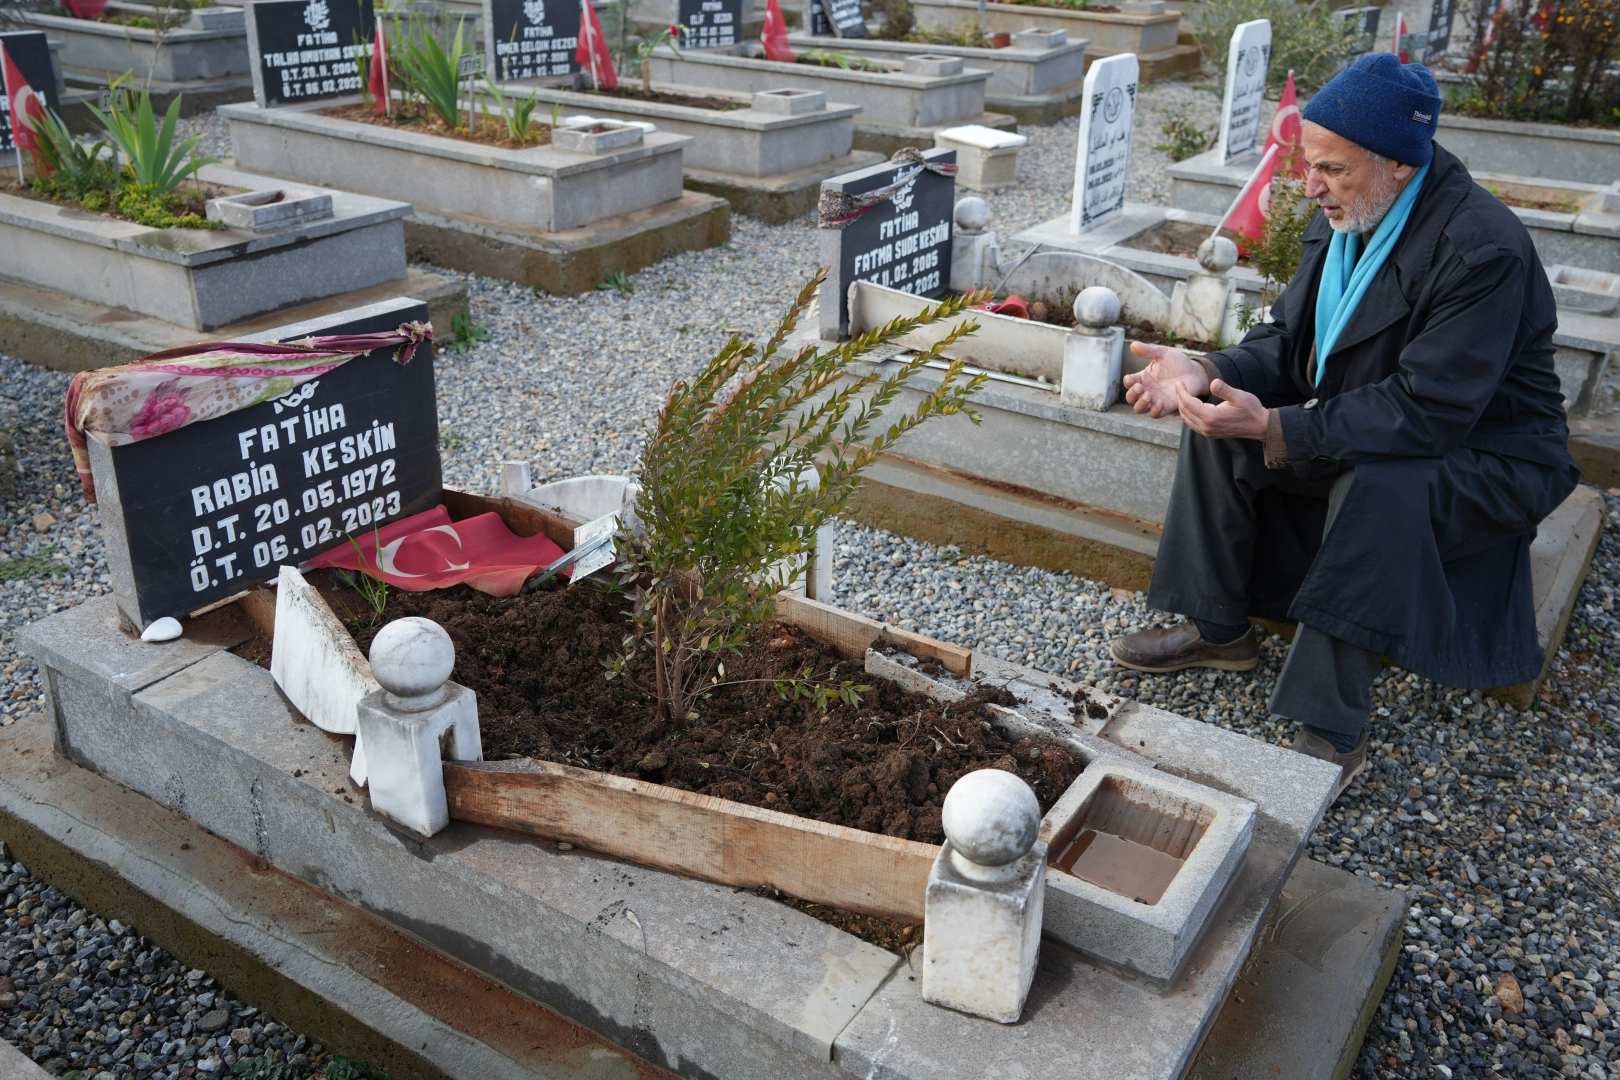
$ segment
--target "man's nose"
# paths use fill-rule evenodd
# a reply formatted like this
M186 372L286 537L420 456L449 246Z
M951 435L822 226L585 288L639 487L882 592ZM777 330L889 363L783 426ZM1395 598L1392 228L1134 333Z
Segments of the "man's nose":
M1307 177L1306 188L1306 198L1315 200L1326 194L1328 190L1327 185L1313 175Z

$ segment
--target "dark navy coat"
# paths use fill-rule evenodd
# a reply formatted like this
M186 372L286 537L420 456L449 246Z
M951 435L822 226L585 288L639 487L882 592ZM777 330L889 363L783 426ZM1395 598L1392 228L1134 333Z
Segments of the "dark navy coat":
M1278 409L1292 467L1301 481L1326 480L1354 467L1350 490L1330 532L1322 536L1323 502L1278 495L1263 515L1270 539L1260 541L1250 591L1256 615L1290 618L1376 652L1427 678L1458 687L1493 687L1538 676L1544 659L1535 631L1529 553L1537 524L1573 490L1579 474L1568 452L1566 415L1553 363L1556 310L1550 285L1526 230L1511 211L1473 180L1458 159L1437 144L1433 163L1398 245L1380 268L1313 386L1315 299L1332 229L1319 210L1305 231L1300 267L1272 309L1272 322L1258 325L1237 345L1211 355L1225 380Z

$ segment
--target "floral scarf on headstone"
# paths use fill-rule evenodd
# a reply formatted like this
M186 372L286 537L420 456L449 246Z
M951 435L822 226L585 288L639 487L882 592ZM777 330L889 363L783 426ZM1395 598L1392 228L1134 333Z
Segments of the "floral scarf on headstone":
M167 350L119 366L80 372L74 376L66 396L65 429L87 501L96 501L88 453L88 433L95 432L112 445L126 445L288 395L305 383L373 350L397 346L396 363L408 364L418 343L432 340L432 327L416 320L389 332L309 338L296 343L213 342Z

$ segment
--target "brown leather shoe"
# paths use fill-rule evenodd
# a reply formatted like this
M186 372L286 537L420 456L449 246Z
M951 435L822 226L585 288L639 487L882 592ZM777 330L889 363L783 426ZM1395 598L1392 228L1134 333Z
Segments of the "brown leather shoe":
M1340 753L1326 739L1307 731L1302 726L1297 732L1290 748L1298 752L1339 765L1341 769L1341 777L1334 793L1335 801L1366 768L1367 760L1368 730L1364 728L1359 744L1352 752Z
M1140 631L1115 640L1110 646L1110 654L1116 663L1135 670L1153 673L1171 672L1191 667L1203 667L1229 671L1249 671L1259 663L1258 637L1253 626L1235 641L1222 645L1214 645L1203 639L1196 623L1191 619L1173 628Z

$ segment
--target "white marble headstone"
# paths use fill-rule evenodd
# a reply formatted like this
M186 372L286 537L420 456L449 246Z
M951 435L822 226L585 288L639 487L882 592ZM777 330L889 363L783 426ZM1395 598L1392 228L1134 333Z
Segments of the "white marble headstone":
M1261 19L1240 24L1233 32L1230 46L1219 137L1216 148L1217 160L1223 166L1252 157L1261 148L1261 112L1271 45L1272 30L1269 20Z
M1078 234L1115 217L1124 207L1135 99L1140 74L1137 55L1125 52L1092 61L1084 79L1084 107L1081 120L1070 229Z

